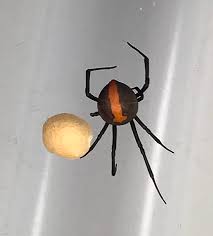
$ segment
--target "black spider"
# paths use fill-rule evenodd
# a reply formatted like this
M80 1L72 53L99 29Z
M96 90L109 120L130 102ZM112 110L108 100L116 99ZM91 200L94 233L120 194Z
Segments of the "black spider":
M159 144L167 150L173 153L175 153L167 148L151 131L139 118L136 114L138 110L138 102L142 101L144 97L144 92L148 89L150 81L149 74L149 58L139 50L127 41L128 45L136 51L144 58L145 72L145 82L141 89L137 87L131 88L125 84L114 80L110 81L102 90L99 95L99 97L96 97L90 93L90 75L92 71L111 69L115 68L117 66L86 69L86 87L85 92L87 97L97 102L98 111L90 114L92 117L100 115L105 122L105 124L94 142L91 146L89 150L82 158L92 151L105 132L110 123L112 126L112 131L113 135L112 144L112 173L113 177L116 173L117 165L115 162L115 156L117 136L117 125L123 125L129 122L138 146L143 156L147 169L156 189L164 203L167 204L160 192L157 185L151 168L145 153L145 151L139 137L138 133L136 129L134 120ZM133 90L137 90L135 94Z

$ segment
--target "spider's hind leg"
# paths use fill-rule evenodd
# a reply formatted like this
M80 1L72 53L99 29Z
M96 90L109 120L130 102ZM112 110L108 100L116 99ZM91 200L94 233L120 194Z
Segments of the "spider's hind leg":
M95 96L91 94L90 89L90 78L91 72L101 70L113 69L117 67L115 66L111 66L109 67L105 67L95 68L87 69L86 72L86 85L85 90L86 96L92 100L96 101L97 102L98 102L98 98Z
M140 92L140 88L138 87L133 87L132 90L137 90L135 91Z
M136 51L142 56L144 60L145 72L145 82L142 87L141 89L137 90L137 94L136 95L138 99L138 102L142 101L144 97L144 93L148 88L150 83L149 72L149 58L143 53L138 49L130 43L128 41L127 44Z
M141 94L141 89L138 87L133 87L132 89L134 93L134 89L135 90L138 92L134 94L136 95L136 96L138 100L139 101L143 100L144 96L145 95Z

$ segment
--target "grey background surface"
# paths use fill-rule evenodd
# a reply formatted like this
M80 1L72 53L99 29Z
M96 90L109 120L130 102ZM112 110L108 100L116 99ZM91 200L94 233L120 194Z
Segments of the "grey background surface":
M213 2L209 0L181 1L157 0L159 1L95 0L88 1L78 0L37 0L19 1L10 0L0 2L0 27L1 31L0 44L0 102L1 106L0 131L0 235L21 236L49 236L64 235L83 236L110 235L137 236L174 235L189 236L212 235L213 203L212 199L213 163L212 155L213 85L213 43ZM130 41L150 57L150 71L151 83L144 100L140 105L138 116L175 152L174 156L162 149L146 134L138 127L139 132L160 188L168 203L164 205L157 194L149 177L141 155L133 138L129 125L119 127L117 153L118 171L116 177L111 177L111 130L109 129L94 151L85 159L78 161L69 161L48 153L42 145L41 136L42 125L48 117L58 113L69 112L80 116L88 121L93 127L95 137L104 123L100 118L91 118L88 113L96 111L96 104L85 97L85 69L92 67L118 65L116 70L105 72L97 72L92 79L92 92L97 95L105 84L113 78L124 82L131 86L141 86L144 80L143 60L123 42Z

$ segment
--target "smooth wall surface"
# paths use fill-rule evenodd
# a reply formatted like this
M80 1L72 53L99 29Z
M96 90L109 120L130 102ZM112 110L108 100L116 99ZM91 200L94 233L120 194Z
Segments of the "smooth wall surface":
M1 115L0 120L0 235L19 236L100 236L160 236L189 236L212 235L213 201L213 191L211 187L213 179L212 139L213 101L212 89L213 85L213 43L213 2L209 0L181 1L160 0L156 1L99 0L60 0L16 1L10 0L0 2L0 92ZM85 68L118 65L114 71L96 72L91 80L92 91L96 96L106 84L113 78L126 83L131 87L142 86L144 79L144 67L142 58L126 45L125 41L129 41L150 57L150 87L140 105L138 115L151 130L169 147L175 151L174 156L160 147L137 125L139 133L160 189L168 204L164 205L153 186L146 169L143 159L134 139L129 125L118 127L118 136L117 155L118 171L115 177L111 177L111 129L109 129L94 151L87 158L77 161L68 161L47 152L42 145L41 136L42 125L48 117L58 113L68 112L81 116L93 126L95 137L105 123L99 117L91 118L88 113L97 111L96 104L85 96Z

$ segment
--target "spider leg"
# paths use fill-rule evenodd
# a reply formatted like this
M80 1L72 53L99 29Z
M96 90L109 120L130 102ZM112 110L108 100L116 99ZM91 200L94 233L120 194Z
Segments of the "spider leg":
M92 117L99 116L99 112L93 112L95 113L90 113L91 118Z
M112 69L116 67L117 66L113 66L111 67L107 67L97 68L87 69L86 72L86 86L85 90L86 96L92 100L96 101L97 103L98 99L98 98L91 94L90 91L90 75L92 71L103 70L108 69Z
M136 87L132 88L132 90L136 90L137 92L141 92L140 91L139 87Z
M102 129L98 135L96 139L93 143L89 149L86 154L81 157L82 159L84 157L92 151L95 147L103 135L107 129L109 125L110 124L106 123L105 124Z
M151 131L139 118L139 117L136 116L135 119L140 126L152 137L155 141L168 151L172 153L174 153L173 151L168 148L154 135Z
M115 161L116 146L117 140L117 127L118 126L114 125L112 127L113 136L112 143L112 154L111 152L112 158L112 176L115 176L117 169L117 165Z
M132 130L137 144L141 152L141 153L143 156L147 169L152 180L159 195L165 204L166 204L166 202L163 197L157 185L155 180L154 175L151 168L145 153L145 151L138 135L135 125L134 121L133 120L130 122L131 128Z
M144 97L143 93L148 89L150 81L149 74L149 58L147 56L134 46L128 42L127 43L127 44L141 55L142 55L144 59L145 73L145 82L143 86L140 90L136 95L138 98L138 102L140 102Z

